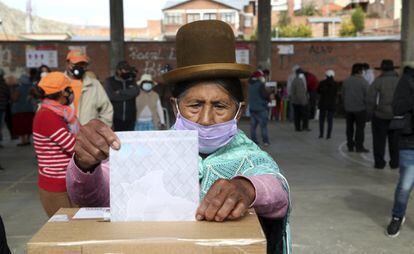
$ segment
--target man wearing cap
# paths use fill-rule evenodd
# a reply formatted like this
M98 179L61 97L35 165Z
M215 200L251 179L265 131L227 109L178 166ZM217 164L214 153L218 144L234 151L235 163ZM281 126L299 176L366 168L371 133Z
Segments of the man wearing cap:
M74 108L80 122L83 125L94 119L99 119L107 125L112 127L113 117L113 107L104 89L98 80L84 74L87 70L89 61L88 57L80 51L76 50L73 50L68 53L66 60L67 60L66 74L71 80L71 87L74 93Z
M374 80L368 91L367 98L367 106L368 116L372 117L373 150L375 163L374 166L377 169L383 169L386 165L384 158L386 141L388 136L388 143L390 158L389 164L392 169L395 169L399 167L398 150L398 134L393 130L388 129L393 116L392 107L392 100L399 78L398 74L395 70L393 60L382 60L381 67L375 69L381 70L381 75Z
M116 71L114 76L107 78L104 86L108 96L114 108L113 125L115 131L130 131L134 130L135 123L136 117L136 109L135 100L139 93L140 89L134 82L135 77L135 73L133 68L126 61L122 61L117 64Z

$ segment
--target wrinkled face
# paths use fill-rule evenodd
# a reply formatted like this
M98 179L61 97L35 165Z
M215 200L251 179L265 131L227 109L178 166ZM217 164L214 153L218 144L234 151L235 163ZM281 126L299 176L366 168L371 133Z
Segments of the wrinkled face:
M176 101L183 117L193 122L206 126L222 123L232 120L234 118L239 119L244 108L244 102L240 103L240 110L236 117L239 106L237 102L233 98L226 89L219 85L211 82L202 82L190 88L183 94L178 99L174 98L172 99L173 107L176 111Z

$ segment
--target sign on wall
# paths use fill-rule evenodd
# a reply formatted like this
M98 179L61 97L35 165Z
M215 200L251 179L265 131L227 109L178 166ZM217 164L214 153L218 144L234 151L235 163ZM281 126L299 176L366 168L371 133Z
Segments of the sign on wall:
M57 47L55 46L28 46L30 45L26 46L26 67L29 68L37 68L41 66L42 65L46 65L51 68L57 68L58 66L58 60Z
M249 48L246 46L237 46L236 49L236 62L240 64L249 64Z
M279 55L293 55L294 53L294 45L278 45L279 53Z

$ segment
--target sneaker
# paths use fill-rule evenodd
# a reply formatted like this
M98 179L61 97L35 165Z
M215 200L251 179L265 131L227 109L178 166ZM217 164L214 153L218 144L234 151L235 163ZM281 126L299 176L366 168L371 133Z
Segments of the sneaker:
M268 147L270 144L266 142L262 145L264 145L264 147Z
M405 217L401 218L397 217L393 217L387 228L386 235L393 238L398 236L400 232L400 230L405 221Z

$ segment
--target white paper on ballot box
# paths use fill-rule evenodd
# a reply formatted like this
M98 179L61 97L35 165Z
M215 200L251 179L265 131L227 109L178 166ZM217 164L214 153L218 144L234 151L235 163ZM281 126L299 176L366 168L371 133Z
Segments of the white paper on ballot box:
M116 132L121 142L121 147L120 151L110 150L110 195L111 221L194 221L196 210L199 204L198 151L198 135L196 131L174 131L121 132Z

